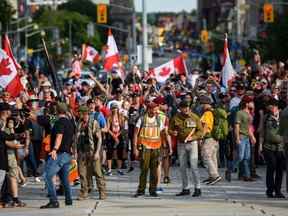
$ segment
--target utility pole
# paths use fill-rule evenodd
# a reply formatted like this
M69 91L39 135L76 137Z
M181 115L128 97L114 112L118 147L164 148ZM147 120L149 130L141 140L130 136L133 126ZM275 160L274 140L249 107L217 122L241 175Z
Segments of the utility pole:
M147 17L146 4L146 0L142 0L142 25L143 37L142 54L142 63L144 72L147 71L148 71L149 67L147 60L147 54L148 40L147 23Z
M241 13L240 8L241 4L241 0L236 0L236 34L237 42L240 43L241 41Z
M134 7L132 17L132 40L133 54L136 54L137 52L137 38L136 23L136 12Z

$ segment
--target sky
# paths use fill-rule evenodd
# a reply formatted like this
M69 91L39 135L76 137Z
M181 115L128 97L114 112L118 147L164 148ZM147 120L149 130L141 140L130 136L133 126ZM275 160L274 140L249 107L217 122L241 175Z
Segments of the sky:
M160 12L158 11L165 12L178 12L184 10L189 11L189 13L192 9L196 9L197 5L197 0L146 0L147 10L147 12ZM134 0L135 2L136 11L141 11L142 9L142 0Z

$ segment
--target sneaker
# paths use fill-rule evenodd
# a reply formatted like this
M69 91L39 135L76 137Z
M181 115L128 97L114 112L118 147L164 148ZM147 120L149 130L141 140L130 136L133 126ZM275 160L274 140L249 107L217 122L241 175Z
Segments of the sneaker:
M156 189L156 193L158 194L162 194L164 192L163 188L160 187Z
M65 205L68 206L72 206L73 205L73 201L71 200L65 200Z
M125 175L123 174L125 173L121 170L117 170L117 174L121 176Z
M152 197L157 198L158 196L157 192L152 192L151 194L150 192L150 197Z
M215 178L214 178L206 184L209 185L213 185L219 182L219 180L220 182L222 178L223 177L219 176Z
M184 189L179 193L175 195L178 196L185 196L190 195L190 190L188 189Z
M59 208L59 202L57 201L55 202L49 202L49 203L45 205L40 207L40 209L46 209L55 208Z
M128 173L132 172L133 170L134 172L134 168L132 167L131 166L127 172Z
M202 183L206 183L210 182L213 178L210 177L202 181Z
M40 183L41 181L40 177L35 177L34 180L35 182Z
M254 174L250 176L254 179L261 179L261 176L257 175L258 174Z
M248 182L252 182L257 181L253 178L249 177L243 177L243 181Z
M145 193L141 192L138 192L132 197L136 198L145 196Z
M169 177L167 175L165 178L164 176L163 183L165 184L169 184L171 182Z
M274 199L275 198L285 199L286 198L281 192L279 193L275 193Z
M268 198L274 198L273 192L266 192L267 199Z
M73 183L73 186L76 186L81 184L80 179L76 179Z
M112 171L110 170L109 169L106 173L107 176L112 176Z
M24 180L20 182L19 183L20 187L26 187L28 183L27 179Z
M12 201L12 206L15 207L25 207L26 205L27 204L21 201L17 198L17 199Z
M199 189L195 188L195 190L192 196L193 197L200 197L202 193L201 190L202 189Z

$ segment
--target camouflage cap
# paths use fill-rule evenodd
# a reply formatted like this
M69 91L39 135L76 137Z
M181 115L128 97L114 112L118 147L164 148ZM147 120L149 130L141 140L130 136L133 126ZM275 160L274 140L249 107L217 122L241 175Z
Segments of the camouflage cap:
M84 113L89 112L89 108L86 106L84 105L79 107L79 111L80 113Z

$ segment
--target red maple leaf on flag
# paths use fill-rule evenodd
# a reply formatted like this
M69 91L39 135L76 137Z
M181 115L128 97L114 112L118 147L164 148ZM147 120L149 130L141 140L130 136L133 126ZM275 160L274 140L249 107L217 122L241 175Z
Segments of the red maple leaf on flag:
M0 63L0 74L3 75L9 75L11 73L11 69L9 68L10 62L9 63L9 58L4 59L3 57Z
M170 74L171 68L167 67L163 67L160 73L159 74L159 75L164 77Z

